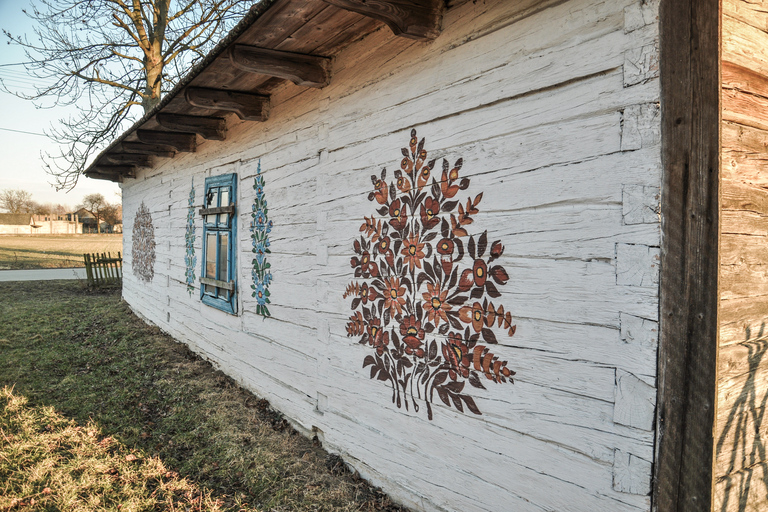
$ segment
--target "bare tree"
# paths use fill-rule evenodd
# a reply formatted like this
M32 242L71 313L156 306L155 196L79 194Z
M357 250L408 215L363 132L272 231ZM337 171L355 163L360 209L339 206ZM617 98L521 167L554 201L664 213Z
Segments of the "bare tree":
M51 211L48 205L39 203L35 201L31 201L30 206L29 212L38 215L50 215Z
M119 204L107 204L102 211L102 218L110 227L114 227L114 226L122 221L122 206Z
M97 233L100 233L100 224L105 212L110 206L107 202L102 194L98 193L95 193L84 196L82 203L78 205L78 209L82 208L95 217L97 228Z
M65 215L73 210L69 206L61 203L48 202L41 206L44 208L46 213L53 215Z
M27 55L26 71L40 83L33 95L13 90L0 81L1 88L20 97L31 100L52 99L55 105L76 105L80 115L60 120L59 125L50 129L47 135L61 146L60 155L45 154L43 158L48 171L55 177L57 189L70 189L74 187L89 158L117 135L134 114L134 107L149 111L197 60L258 1L243 0L39 0L25 14L37 23L33 36L16 35L4 30L9 42L23 46Z
M15 190L5 189L0 191L0 207L10 213L32 213L37 205L32 199L31 193L23 190Z

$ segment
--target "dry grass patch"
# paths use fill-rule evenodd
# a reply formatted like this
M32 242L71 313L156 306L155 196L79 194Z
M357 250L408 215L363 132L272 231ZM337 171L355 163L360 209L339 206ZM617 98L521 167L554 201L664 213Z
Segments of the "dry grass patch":
M122 234L75 234L71 235L0 235L0 269L28 269L84 267L83 253L103 253L110 252L114 255L122 251Z
M81 427L78 439L92 438L96 444L105 438L114 439L114 454L135 454L150 471L153 466L180 474L176 481L194 486L191 497L206 500L202 510L263 511L400 511L386 496L346 469L336 456L329 455L317 444L297 434L268 402L247 392L183 346L135 317L115 292L89 292L75 282L55 281L47 282L0 283L0 386L15 386L15 394L27 398L34 414L62 414L59 430L75 433ZM160 480L153 476L142 477L150 494L135 499L158 500L151 505L139 506L134 510L172 510L169 491L159 491ZM16 485L26 487L13 498L21 501L54 485L30 480ZM182 500L187 498L173 490L173 499ZM46 446L47 438L30 444ZM69 467L76 473L80 466Z
M5 387L0 390L0 511L39 509L44 510L88 511L95 510L221 510L221 504L211 497L211 491L202 491L196 486L168 469L158 457L146 457L129 449L111 437L104 436L92 421L83 427L55 412L52 407L30 407L26 398Z

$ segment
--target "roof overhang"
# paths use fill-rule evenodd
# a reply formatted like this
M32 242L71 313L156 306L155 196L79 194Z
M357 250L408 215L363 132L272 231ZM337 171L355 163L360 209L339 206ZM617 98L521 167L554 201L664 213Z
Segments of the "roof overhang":
M347 46L386 24L398 36L427 41L438 36L446 0L262 0L252 8L233 30L154 107L103 151L84 172L87 177L121 182L125 178L134 178L138 168L153 167L159 158L174 158L178 153L195 152L199 140L222 141L226 139L228 125L236 121L263 122L269 118L273 91L290 81L298 87L323 88L331 82L334 57Z

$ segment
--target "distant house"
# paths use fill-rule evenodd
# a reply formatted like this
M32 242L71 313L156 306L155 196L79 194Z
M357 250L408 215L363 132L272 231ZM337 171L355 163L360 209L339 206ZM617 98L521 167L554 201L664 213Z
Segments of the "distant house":
M78 221L78 214L54 215L36 215L29 213L23 213L17 214L5 213L0 215L0 234L75 234L84 232L82 226Z
M100 230L97 230L97 224L95 216L85 209L81 208L69 215L76 215L82 225L82 233L122 233L122 220L112 225L102 219L99 223L100 225Z

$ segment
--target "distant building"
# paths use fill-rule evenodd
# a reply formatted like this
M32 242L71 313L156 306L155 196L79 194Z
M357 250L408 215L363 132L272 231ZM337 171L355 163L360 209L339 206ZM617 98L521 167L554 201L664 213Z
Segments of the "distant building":
M81 225L81 233L97 233L97 224L95 216L85 209L81 208L71 214L77 216Z
M100 230L97 230L97 224L95 216L85 209L81 208L69 215L76 215L82 225L81 233L122 233L122 221L117 222L116 224L112 225L102 219L99 223L100 225Z
M54 214L50 215L36 215L29 213L16 214L6 213L0 213L0 234L72 234L83 233L83 225L79 222L79 218L77 212L70 214L58 215Z

